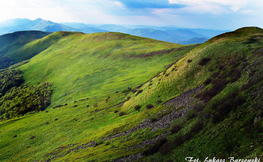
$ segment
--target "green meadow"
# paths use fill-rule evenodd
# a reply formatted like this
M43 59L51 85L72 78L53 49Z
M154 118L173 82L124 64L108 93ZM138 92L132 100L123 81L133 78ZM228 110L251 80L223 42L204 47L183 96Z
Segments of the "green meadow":
M107 97L111 94L117 91L122 91L128 88L137 86L145 82L155 75L164 70L166 65L172 64L175 60L180 58L195 46L185 46L143 38L133 36L119 33L99 33L86 35L81 33L65 33L59 32L47 36L52 40L57 35L64 35L61 39L45 50L30 60L28 64L24 65L20 68L24 73L24 78L29 85L35 85L47 82L52 83L55 88L54 93L52 97L53 105L58 104L63 104L85 98L101 99L103 97ZM42 41L41 39L29 44L34 46L38 42Z
M87 34L71 32L57 32L28 43L21 48L26 51L37 51L35 56L22 65L16 65L9 68L22 71L24 82L27 86L40 87L48 83L52 88L51 104L44 110L35 110L28 113L11 118L3 118L0 123L0 161L115 161L122 158L126 161L184 161L185 157L192 157L204 159L205 157L226 159L230 157L251 159L256 157L263 158L262 147L263 124L261 119L263 114L262 105L262 56L263 30L259 28L244 28L215 37L203 44L187 46L165 42L119 33L103 33ZM168 116L172 114L179 114L179 118ZM201 91L191 92L199 87ZM169 121L168 127L163 123Z

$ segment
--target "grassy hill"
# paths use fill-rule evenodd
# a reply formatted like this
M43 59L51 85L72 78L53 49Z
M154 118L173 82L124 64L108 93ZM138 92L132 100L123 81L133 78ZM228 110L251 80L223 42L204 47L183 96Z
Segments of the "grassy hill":
M23 47L27 44L34 40L42 38L46 36L51 33L46 32L36 31L21 31L12 33L8 34L2 35L0 37L0 67L1 69L6 68L15 63L16 63L29 59L39 53L41 48L40 46L40 49L30 50L24 50Z
M49 82L54 84L55 88L52 100L54 104L64 104L68 102L73 102L79 99L92 98L99 100L106 97L106 98L113 93L128 90L128 87L134 87L143 83L164 69L166 65L170 64L184 55L196 46L185 46L164 42L118 33L102 33L90 34L58 32L45 37L43 40L51 40L62 35L62 38L57 41L44 51L35 57L31 59L29 63L20 68L24 73L24 77L27 83L31 85L36 85L40 83ZM42 42L42 39L31 43L26 46L34 48L38 42Z
M85 35L81 33L58 32L27 44L26 49L35 48L39 43L54 41L46 49L31 59L29 63L18 67L23 73L25 82L31 86L42 85L46 82L53 84L54 91L50 108L38 113L28 113L24 116L0 121L0 161L7 161L151 161L185 161L185 156L203 159L207 157L212 158L228 159L228 157L243 158L263 158L262 147L263 124L262 119L263 112L262 107L262 45L263 30L255 27L249 27L236 30L213 38L200 46L185 46L117 33L98 33Z

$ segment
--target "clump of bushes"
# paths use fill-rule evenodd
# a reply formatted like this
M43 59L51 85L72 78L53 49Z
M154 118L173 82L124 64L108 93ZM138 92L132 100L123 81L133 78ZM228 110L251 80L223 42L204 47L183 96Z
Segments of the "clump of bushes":
M218 71L212 74L213 79L214 78L215 78L221 73Z
M191 109L187 111L186 115L186 119L189 120L197 116L197 113L192 109Z
M97 142L96 140L96 146L103 144L105 142L101 139L100 138Z
M136 96L144 91L142 90L138 90L136 94Z
M211 78L207 78L204 82L204 85L207 85L211 83L212 81L212 79Z
M193 110L197 113L201 112L201 110L202 112L205 106L201 103L198 103L194 105Z
M216 79L212 81L213 86L212 87L212 88L207 90L203 92L198 94L196 97L199 98L205 102L207 102L211 100L212 98L213 97L222 91L229 82L228 80L224 79Z
M41 111L43 110L50 105L51 101L51 96L53 91L51 86L49 83L45 83L45 84L37 86L31 86L23 85L18 87L14 87L9 90L5 95L0 98L0 118L10 119L11 118L18 116L20 116L32 111Z
M151 122L155 122L158 121L158 115L152 115L154 116L150 116L150 118L149 118Z
M242 69L246 68L249 64L250 63L244 62L242 65Z
M183 142L190 140L193 136L192 132L191 131L183 135L183 139L182 137Z
M174 125L171 129L171 133L174 134L178 133L182 128L182 126L178 124Z
M122 111L122 112L119 113L119 116L122 116L126 114L126 113Z
M186 119L189 120L195 117L204 109L204 105L201 103L197 103L199 104L195 104L192 109L188 110L186 114Z
M136 105L134 108L136 111L140 109L141 107L141 105Z
M158 101L155 103L159 104L163 102L161 100L156 100Z
M229 62L231 63L228 64L232 65L232 68L235 68L239 66L241 62L239 61L241 60L237 60L235 59Z
M129 87L126 89L121 91L122 93L126 93L131 91L132 89L133 88Z
M148 109L150 109L154 107L155 106L151 104L147 104L146 107Z
M193 61L190 59L186 61L189 63L191 63Z
M242 86L241 91L243 91L248 89L254 85L262 81L263 80L263 76L259 77L257 79L253 80L246 84Z
M168 153L171 149L172 147L172 143L171 142L167 142L161 146L158 151L162 154L164 155Z
M226 97L225 101L218 106L217 105L216 112L213 116L212 119L213 124L214 123L216 123L224 119L228 113L229 114L232 110L234 110L240 105L241 105L246 102L246 98L240 94L236 93L238 92L233 92Z
M32 139L37 138L35 136L31 136L30 139Z
M202 58L200 62L199 61L199 65L203 66L207 64L211 59L212 58Z
M5 95L5 93L13 87L17 87L21 85L24 81L23 79L22 72L19 70L7 70L0 73L0 97L4 95Z
M58 105L54 107L52 108L54 109L59 108L65 106L63 105Z
M110 96L105 100L106 102L107 103L111 97Z
M212 122L214 123L218 123L220 120L218 113L214 113L212 117Z
M194 134L198 133L201 129L202 130L204 123L204 121L203 120L199 120L191 129L190 131L182 136L178 136L177 139L176 137L172 143L174 143L178 146L185 142L186 141L188 141L190 139L194 136Z
M230 74L231 80L232 83L238 80L241 76L241 70L239 69L231 69L230 73L231 75Z
M132 92L135 93L138 91L135 89L133 89Z
M225 68L224 65L220 64L218 67L218 68L220 71L224 69Z
M148 156L153 154L159 151L159 148L163 146L167 141L167 139L165 138L161 139L159 139L154 145L150 147L145 151L143 153L144 156Z
M172 141L168 141L165 139L161 139L161 141L156 142L154 145L144 152L144 155L147 156L151 155L157 152L156 150L158 147L158 151L162 154L166 154L171 150L173 146L178 146L189 140L197 133L201 130L202 130L204 124L203 120L199 120L191 129L189 132L183 135L176 136L174 140ZM175 129L178 129L180 127L178 126L174 126L178 128Z
M194 134L194 133L198 133L203 127L204 121L202 120L200 120L192 127L190 132Z
M179 146L184 143L183 138L183 136L181 135L178 136L177 135L173 141L172 140L172 145L175 146Z

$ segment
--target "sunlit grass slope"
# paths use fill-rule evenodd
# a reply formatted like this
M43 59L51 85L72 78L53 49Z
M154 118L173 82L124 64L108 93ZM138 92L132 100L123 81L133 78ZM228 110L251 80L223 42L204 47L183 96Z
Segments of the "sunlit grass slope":
M129 35L120 33L101 33L89 34L61 32L57 32L44 38L31 43L24 48L35 47L34 45L42 41L49 40L63 35L64 36L48 48L30 60L30 62L20 68L24 73L24 77L27 83L33 85L45 82L53 83L55 88L52 100L54 104L63 104L67 102L72 102L79 99L88 97L97 98L104 97L117 91L121 91L130 87L137 86L148 80L153 76L165 69L165 66L170 64L184 55L194 47L191 47L139 37Z

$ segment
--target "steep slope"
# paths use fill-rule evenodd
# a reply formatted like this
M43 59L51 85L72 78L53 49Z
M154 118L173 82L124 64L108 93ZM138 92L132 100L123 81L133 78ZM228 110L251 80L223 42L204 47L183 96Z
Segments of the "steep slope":
M226 33L215 37L188 53L186 56L170 67L170 68L163 72L151 81L154 83L149 83L144 85L143 89L146 94L142 93L143 98L137 96L128 102L138 103L138 99L146 103L148 97L151 101L154 97L157 99L156 93L160 93L160 97L163 94L177 95L188 89L194 88L198 86L201 86L206 79L217 70L217 67L222 64L223 66L226 62L230 62L236 58L235 61L242 62L240 58L249 57L244 54L252 53L260 48L260 44L259 40L261 36L262 29L258 28L243 28L232 32ZM204 66L200 65L203 58L207 58L207 62L209 62L209 66ZM161 97L164 101L168 99L168 95L164 95L167 97L163 98ZM250 47L253 45L258 45L255 47ZM152 84L149 88L148 84ZM203 64L206 64L205 60ZM135 98L136 102L133 101Z
M102 33L86 35L79 33L54 33L53 36L59 34L68 34L40 54L31 59L30 63L20 67L28 83L33 84L40 82L50 82L54 84L55 90L53 101L60 105L36 114L31 114L15 119L0 122L0 132L0 161L144 161L185 161L186 157L200 158L202 162L206 157L225 159L232 157L243 159L262 158L262 136L263 130L262 111L262 57L263 29L251 27L241 29L218 36L195 48L187 46L183 46L117 33ZM93 86L88 90L84 89L87 84L82 87L81 80L82 72L88 84ZM68 83L76 88L66 94L63 86L68 87ZM155 68L162 69L164 65L168 66L158 74ZM59 92L65 92L61 98L57 99ZM89 81L86 72L93 78ZM89 69L95 72L90 74ZM67 59L71 64L65 63ZM79 65L85 65L85 69ZM113 78L108 82L107 78ZM72 99L65 97L70 95ZM106 84L98 79L104 80ZM80 76L74 79L75 75ZM164 59L169 57L169 61ZM82 91L83 95L78 93ZM92 90L95 85L96 89ZM78 99L73 102L74 98Z
M149 103L157 107L151 111L162 108L158 103L162 103L166 107L166 111L179 112L182 110L189 110L186 114L182 113L180 114L185 117L174 120L170 129L171 134L166 138L144 152L139 157L143 155L148 157L139 161L160 160L168 161L176 159L182 161L187 157L192 157L203 160L207 157L221 159L228 159L228 157L235 157L236 159L253 158L262 158L262 137L263 129L261 101L262 81L262 56L263 30L259 28L252 27L248 28L242 28L235 31L223 34L213 38L190 52L183 58L173 65L168 69L138 89L142 92L138 95L132 93L130 100L124 103L121 110L127 112L132 112L134 107L138 105L146 109ZM203 102L197 105L195 100L186 101L180 97L183 93L192 95L197 94L196 98L200 99ZM165 124L162 121L162 114L154 115L157 124ZM193 91L198 87L202 88L203 92Z

